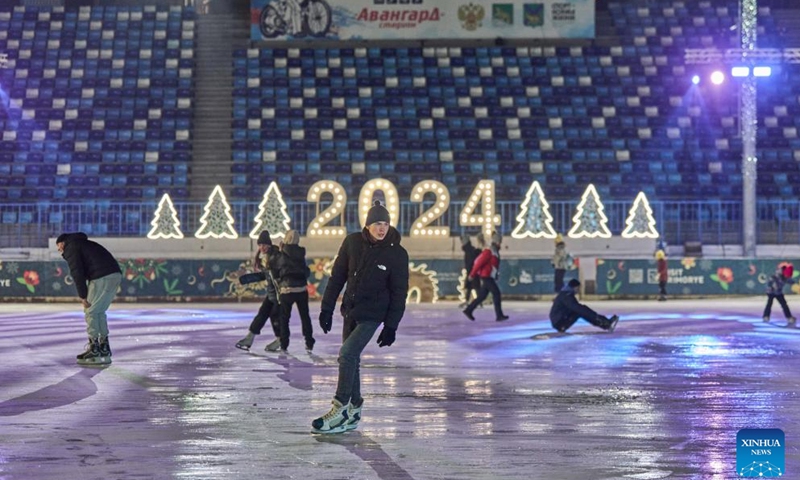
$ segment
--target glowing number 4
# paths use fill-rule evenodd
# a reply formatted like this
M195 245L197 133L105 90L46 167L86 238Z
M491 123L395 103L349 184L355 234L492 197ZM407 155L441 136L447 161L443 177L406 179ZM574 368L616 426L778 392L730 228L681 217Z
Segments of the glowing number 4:
M347 195L344 189L339 183L331 181L318 181L309 188L307 199L310 202L315 202L317 207L317 215L311 222L308 227L307 232L307 237L321 237L342 236L346 234L346 229L344 215L344 206L347 200ZM323 193L330 193L333 199L330 205L322 211L319 210L321 198ZM326 225L331 221L338 216L340 217L341 226L338 227Z
M410 201L422 204L424 198L427 193L433 193L436 197L433 205L422 213L413 223L410 233L410 237L429 237L433 236L442 237L449 237L450 233L450 226L444 226L430 227L431 223L442 217L449 207L450 203L450 198L449 191L445 185L438 181L432 180L420 181L412 190Z
M481 180L471 194L469 199L463 208L460 215L460 224L463 226L481 226L484 234L487 237L491 235L495 226L501 225L501 219L500 215L495 213L495 185L494 180ZM476 214L476 209L480 204L481 210L480 214Z

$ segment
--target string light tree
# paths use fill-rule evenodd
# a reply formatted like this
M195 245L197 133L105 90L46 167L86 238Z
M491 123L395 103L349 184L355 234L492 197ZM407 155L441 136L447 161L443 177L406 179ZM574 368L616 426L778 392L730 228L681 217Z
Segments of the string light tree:
M195 238L204 239L210 238L219 239L225 238L234 239L238 238L238 234L234 228L234 219L230 213L231 208L221 188L218 184L212 192L207 203L204 208L204 213L200 219L201 225L195 234Z
M761 49L757 47L758 21L758 0L739 0L739 21L738 26L740 48L721 51L715 48L709 49L686 49L684 57L687 64L712 64L733 66L731 74L743 78L739 86L739 125L742 142L742 173L743 185L742 210L743 252L745 256L756 257L756 236L757 214L756 209L757 153L757 77L771 76L771 65L783 63L800 63L800 48L776 49Z
M273 181L269 185L259 206L259 210L255 218L256 225L248 236L253 239L258 239L259 235L263 230L268 230L272 239L282 238L290 228L291 219L287 212L287 206L283 199L278 185Z
M542 238L555 239L557 235L552 226L553 218L549 211L549 205L545 198L543 191L538 181L534 181L526 194L525 200L520 205L521 210L518 216L516 217L517 225L510 235L514 238L521 239L528 237L533 238Z
M151 223L152 228L146 237L150 239L181 239L185 237L180 228L180 221L178 217L178 213L168 194L164 193L154 214L154 217Z
M646 197L645 193L640 191L635 199L628 216L626 220L626 229L620 234L624 238L649 238L654 239L659 238L659 234L656 228L656 221L653 216L653 212Z
M574 224L572 228L568 233L569 238L602 238L606 239L612 236L607 225L608 219L604 212L604 207L596 190L593 184L589 184L583 194L580 202L577 207L577 211L573 219Z

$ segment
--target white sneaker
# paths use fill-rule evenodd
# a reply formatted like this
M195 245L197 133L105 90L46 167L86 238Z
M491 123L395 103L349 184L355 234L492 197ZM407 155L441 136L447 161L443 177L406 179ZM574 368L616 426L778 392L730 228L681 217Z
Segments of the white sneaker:
M313 433L332 434L337 433L341 433L347 430L346 425L349 418L348 413L348 405L344 405L335 398L332 402L332 406L331 410L321 417L316 419L312 423Z
M347 410L348 416L349 417L345 425L345 429L348 431L356 429L360 421L361 417L361 413L363 404L363 399L362 404L357 407L350 403Z
M273 340L273 341L266 345L265 350L266 351L270 352L274 352L280 350L280 339L277 338Z

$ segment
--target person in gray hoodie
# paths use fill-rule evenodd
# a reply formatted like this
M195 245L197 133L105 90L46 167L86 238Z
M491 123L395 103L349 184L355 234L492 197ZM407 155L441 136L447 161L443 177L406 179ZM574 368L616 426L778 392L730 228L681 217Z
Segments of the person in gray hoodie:
M84 232L61 234L56 241L57 248L67 262L79 297L83 307L89 340L87 350L76 356L78 365L110 365L112 354L108 337L107 317L106 313L120 286L122 277L119 263L109 251L101 245L89 240Z
M301 318L302 330L305 341L306 350L312 352L315 343L311 318L309 312L309 297L307 287L310 271L306 261L305 248L299 246L300 234L295 230L289 230L285 235L279 251L270 256L269 263L271 273L277 284L281 312L280 319L280 347L282 351L288 350L290 333L289 323L292 307L295 303Z

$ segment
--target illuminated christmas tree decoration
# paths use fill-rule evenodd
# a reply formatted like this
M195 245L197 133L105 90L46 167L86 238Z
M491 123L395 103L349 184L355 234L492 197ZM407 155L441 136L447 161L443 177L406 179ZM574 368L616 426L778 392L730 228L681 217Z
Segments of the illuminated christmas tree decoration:
M200 239L213 238L217 239L224 238L234 239L238 238L238 234L233 227L234 223L234 219L230 213L231 209L221 188L218 184L212 192L207 203L204 208L204 214L200 217L201 226L195 234L195 237Z
M604 207L593 184L589 184L582 196L581 201L577 207L577 212L573 219L574 225L567 235L572 238L611 238L611 233L606 225L608 220L604 212Z
M495 213L495 185L494 180L481 180L476 186L462 210L460 214L460 226L481 226L483 233L488 239L497 226L501 225L501 219L500 215ZM481 208L480 214L475 213L479 204Z
M399 199L396 187L392 182L384 179L372 179L365 183L360 192L359 197L359 217L361 226L364 227L369 209L372 207L374 191L382 191L385 199L384 205L389 212L391 226L397 227L399 218Z
M462 269L460 275L458 279L457 290L459 294L458 298L460 303L468 303L477 298L477 290L471 290L471 294L469 299L466 298L467 291L464 287L464 284L468 277L468 273L466 269Z
M538 181L534 181L526 194L525 200L522 202L520 214L516 218L518 224L510 236L520 239L527 237L536 238L556 238L557 235L552 226L553 218L549 211L549 205L544 196L544 194Z
M658 238L659 234L655 227L656 222L653 216L653 212L646 197L645 193L640 191L637 196L629 212L628 218L626 220L626 229L620 234L624 238Z
M259 206L259 211L255 217L256 225L254 229L249 233L250 238L257 239L261 231L266 230L270 233L270 238L282 238L290 228L291 219L287 212L287 206L283 199L279 188L273 180L269 185Z
M420 203L422 208L423 201L427 193L433 193L436 197L432 206L426 210L422 212L418 218L414 220L410 233L411 237L450 237L450 227L446 226L430 227L431 223L442 217L450 205L450 196L449 191L443 183L435 180L425 180L416 184L412 191L410 201L416 203Z
M154 214L154 218L151 222L152 228L146 236L150 239L181 239L185 237L180 228L180 222L178 218L178 214L168 194L166 192L162 197Z
M346 231L344 213L344 208L347 201L347 195L342 185L334 181L326 181L322 180L315 183L310 187L307 196L307 201L316 203L316 215L307 228L306 237L327 237L342 236L346 235ZM320 203L324 194L330 194L332 198L331 204L320 212ZM326 225L338 216L340 219L340 226L328 226Z

